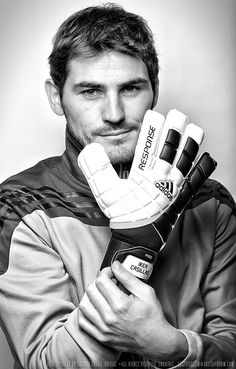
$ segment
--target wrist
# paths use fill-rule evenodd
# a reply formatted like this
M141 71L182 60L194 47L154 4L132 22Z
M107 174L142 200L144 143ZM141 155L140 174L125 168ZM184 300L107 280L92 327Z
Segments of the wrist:
M166 336L165 348L162 348L161 353L158 349L159 352L156 351L155 355L150 355L149 358L157 367L162 368L170 368L175 366L182 362L186 358L188 354L189 348L188 342L184 334L179 330L173 327L172 327L171 331Z
M176 365L185 359L188 354L188 343L186 338L184 334L178 329L176 329L175 341L176 343L175 348L172 355L171 359L175 362L175 366Z

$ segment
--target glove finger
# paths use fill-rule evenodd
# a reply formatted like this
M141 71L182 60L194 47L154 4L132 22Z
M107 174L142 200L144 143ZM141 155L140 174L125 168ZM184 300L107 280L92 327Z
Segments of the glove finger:
M209 153L205 152L201 156L189 174L184 183L181 190L179 195L173 205L174 210L178 213L180 213L203 184L207 178L211 175L217 166L217 162L211 157Z
M157 155L157 159L155 163L154 172L159 174L157 180L162 180L167 179L167 176L172 167L173 162L177 153L182 134L183 134L188 121L188 117L184 114L178 110L172 109L167 115L163 128L160 139L159 147Z
M195 160L200 146L203 140L204 136L204 131L198 126L194 124L188 124L185 131L180 143L179 149L175 159L169 175L169 179L173 180L178 186L182 185L184 179L187 175L191 169Z
M196 163L194 167L187 178L187 181L190 182L192 195L194 195L202 185L208 177L212 174L215 169L217 165L217 162L211 157L209 153L205 152L206 153L202 154L197 163Z
M158 202L161 203L161 207L163 211L169 206L173 199L177 194L179 190L177 183L173 180L169 179L169 173L172 169L172 165L175 159L179 146L181 139L187 125L188 117L184 114L176 110L171 110L168 114L165 121L160 139L160 146L158 150L158 158L156 161L153 176L154 174L154 183L157 190L158 196Z
M103 146L97 143L91 143L84 148L81 152L78 157L78 164L86 178L93 193L99 205L103 212L110 204L106 204L106 198L105 194L114 188L118 182L119 178L116 172L111 164ZM117 200L119 196L117 192ZM115 201L114 197L112 201Z
M144 176L148 173L155 163L161 129L164 122L164 116L157 112L149 110L145 114L144 118L136 147L135 153L130 173L129 178L135 180L136 176L138 181L140 180L140 174Z

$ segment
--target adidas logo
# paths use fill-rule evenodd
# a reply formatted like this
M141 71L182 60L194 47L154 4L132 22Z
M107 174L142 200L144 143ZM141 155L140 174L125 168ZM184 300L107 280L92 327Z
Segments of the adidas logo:
M157 189L158 189L166 195L169 200L172 201L173 197L172 195L173 193L173 181L158 181L154 183Z

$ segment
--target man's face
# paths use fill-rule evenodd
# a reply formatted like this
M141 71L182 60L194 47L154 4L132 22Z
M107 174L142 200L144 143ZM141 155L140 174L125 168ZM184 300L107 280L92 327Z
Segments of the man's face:
M63 90L62 105L67 122L71 130L78 141L84 145L92 142L96 142L103 145L112 163L125 162L132 160L141 125L145 112L152 107L153 99L153 92L146 67L142 60L117 52L109 52L90 58L78 58L70 62L68 74Z

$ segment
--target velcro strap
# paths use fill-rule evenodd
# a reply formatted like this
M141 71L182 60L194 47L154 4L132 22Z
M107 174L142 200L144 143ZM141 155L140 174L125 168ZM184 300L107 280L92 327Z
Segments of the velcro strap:
M127 270L137 277L144 280L148 280L152 272L155 263L157 258L157 253L147 248L140 245L132 245L123 241L116 239L112 237L108 246L101 268L102 269L105 267L110 266L115 260L119 260Z

